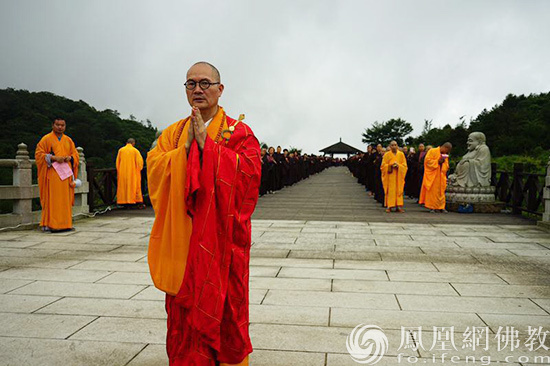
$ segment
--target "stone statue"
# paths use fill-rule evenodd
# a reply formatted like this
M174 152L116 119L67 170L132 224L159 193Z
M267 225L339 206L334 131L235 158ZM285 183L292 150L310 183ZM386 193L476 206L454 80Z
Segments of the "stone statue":
M490 151L486 143L486 136L481 132L474 132L469 135L467 142L468 151L457 165L454 174L449 176L446 192L446 199L449 204L447 208L453 211L458 210L459 205L472 204L474 212L499 212L504 207L502 203L497 203L495 199L495 187L491 185L491 156Z
M449 185L469 188L478 187L489 187L491 178L491 156L490 151L486 143L486 136L481 132L474 132L469 135L467 142L468 152L462 158L460 162L456 165L455 173L449 176Z

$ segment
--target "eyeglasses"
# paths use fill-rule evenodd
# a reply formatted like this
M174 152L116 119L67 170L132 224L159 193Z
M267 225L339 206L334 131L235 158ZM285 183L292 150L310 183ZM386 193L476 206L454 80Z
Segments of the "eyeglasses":
M201 89L204 90L208 89L212 85L220 84L220 82L209 82L208 80L205 79L201 80L197 83L197 82L193 80L189 80L184 83L186 89L190 90L194 90L198 84Z

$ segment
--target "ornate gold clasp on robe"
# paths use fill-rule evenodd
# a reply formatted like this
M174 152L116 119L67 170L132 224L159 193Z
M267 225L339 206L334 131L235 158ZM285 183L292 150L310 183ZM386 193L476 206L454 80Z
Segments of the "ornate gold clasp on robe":
M235 127L237 124L245 119L245 115L241 113L237 121L233 126L229 126L228 129L224 129L221 134L221 136L226 142L227 143L234 132L235 128ZM230 134L227 136L225 135Z

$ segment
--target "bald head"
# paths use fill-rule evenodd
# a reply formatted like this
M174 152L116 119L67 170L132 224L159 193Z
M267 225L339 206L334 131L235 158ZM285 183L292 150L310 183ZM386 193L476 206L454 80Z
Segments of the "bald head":
M449 154L452 149L452 144L449 142L445 142L440 148L441 153L445 154Z
M391 141L389 146L392 152L395 153L398 151L398 145L396 141L394 140Z
M131 138L130 137L127 141L127 143L134 145L135 145L136 141L135 139Z
M212 75L212 81L217 82L221 82L221 78L219 70L213 65L209 63L204 61L202 61L195 63L190 69L190 70L195 67L198 66L206 66L210 68Z

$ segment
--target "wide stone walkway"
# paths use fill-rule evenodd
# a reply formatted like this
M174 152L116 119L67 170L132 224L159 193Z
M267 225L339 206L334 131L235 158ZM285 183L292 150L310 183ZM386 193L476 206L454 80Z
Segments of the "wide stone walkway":
M367 194L363 186L359 185L346 167L333 167L319 174L313 176L293 186L286 188L271 195L264 196L258 203L254 216L257 219L308 220L337 221L423 223L476 224L534 224L535 222L521 217L508 214L468 214L450 213L442 215L434 214L414 203L412 199L405 199L405 213L397 214L398 213L386 214L382 206Z
M357 365L346 351L346 339L354 327L362 323L380 326L388 337L389 347L379 366L415 363L428 364L448 364L451 356L462 357L457 365L472 365L463 361L466 356L476 357L476 364L489 355L493 364L509 362L514 365L548 364L535 361L535 357L550 355L547 349L529 350L525 345L528 326L550 331L550 234L524 220L502 215L488 224L484 216L450 214L434 220L427 212L419 222L390 222L412 216L412 209L405 215L384 215L374 203L371 211L362 216L370 201L342 168L335 168L261 200L253 224L250 294L251 335L255 350L251 356L251 366L336 366ZM0 365L110 365L147 366L167 364L164 346L166 327L163 294L152 286L146 261L146 250L153 217L120 213L78 221L75 233L45 234L33 231L0 233ZM514 326L521 340L516 351L498 350L497 335L501 326ZM488 349L462 347L464 336L473 326L488 330ZM453 327L456 350L431 349L433 339L441 341L434 327ZM421 331L401 332L403 327L422 327ZM423 348L411 349L410 344L421 344ZM543 341L550 348L550 335Z

